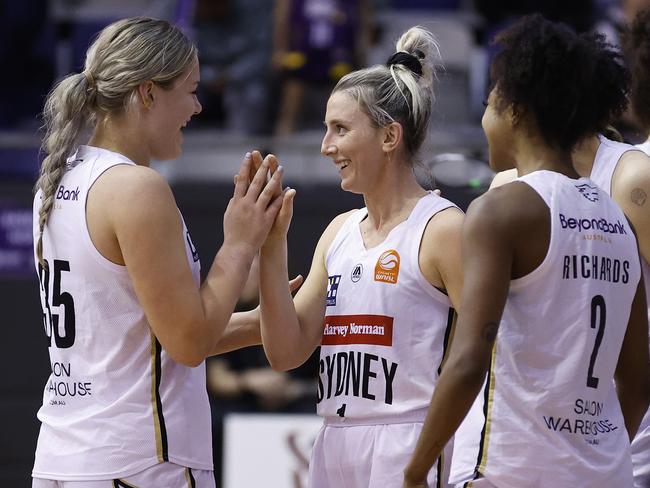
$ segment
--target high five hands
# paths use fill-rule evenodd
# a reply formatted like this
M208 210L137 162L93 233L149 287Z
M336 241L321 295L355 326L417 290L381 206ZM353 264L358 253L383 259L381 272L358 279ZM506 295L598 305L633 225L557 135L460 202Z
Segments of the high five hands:
M289 187L281 188L276 189L275 197L282 197L282 204L274 223L269 232L265 244L274 242L281 239L285 239L289 228L293 213L293 202L296 194L296 190ZM249 178L253 179L259 171L268 168L267 177L270 177L269 184L277 173L280 172L282 177L284 171L275 155L269 153L264 159L259 151L252 151L251 156L252 163L251 172Z

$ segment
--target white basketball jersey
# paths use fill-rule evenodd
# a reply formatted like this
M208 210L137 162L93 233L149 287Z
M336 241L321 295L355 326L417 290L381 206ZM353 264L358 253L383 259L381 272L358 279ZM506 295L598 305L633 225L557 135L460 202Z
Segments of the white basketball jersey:
M636 240L621 209L588 178L573 180L554 172L538 171L517 179L533 188L548 205L551 217L551 232L548 252L541 265L529 274L511 282L484 389L456 433L450 483L463 483L482 476L499 488L547 488L570 487L609 488L631 486L632 478L628 437L618 402L612 402L617 408L603 409L613 387L613 377L641 272Z
M43 235L43 254L48 269L41 268L36 259L36 267L39 274L44 325L48 343L52 371L44 390L43 405L38 413L41 426L33 472L33 477L61 480L97 480L123 478L161 462L170 461L190 468L212 470L210 409L205 384L205 366L190 368L176 363L167 354L153 334L137 298L127 268L110 262L99 253L92 243L86 223L85 209L88 190L104 171L117 164L135 165L124 156L98 148L83 146L68 161L68 167L56 191L54 204ZM200 262L184 223L183 234L187 256L198 288L200 278ZM40 190L34 199L34 241L38 239L38 213L41 203Z
M318 393L318 415L346 423L382 423L420 421L424 419L439 372L453 317L453 310L447 296L429 283L421 272L418 260L420 244L425 227L433 215L454 205L450 202L431 193L419 200L408 218L393 229L382 243L370 249L365 249L359 225L367 215L367 209L361 209L353 213L340 228L327 253L326 264L328 275L327 303L319 366Z
M611 195L613 175L621 157L625 152L632 150L641 150L650 156L650 144L646 143L634 146L609 140L601 136L600 145L597 152L591 174L593 181ZM645 415L634 439L631 446L635 476L638 470L646 472L650 469L650 408ZM645 285L648 313L650 320L650 265L642 256L641 261ZM649 481L646 477L645 484Z

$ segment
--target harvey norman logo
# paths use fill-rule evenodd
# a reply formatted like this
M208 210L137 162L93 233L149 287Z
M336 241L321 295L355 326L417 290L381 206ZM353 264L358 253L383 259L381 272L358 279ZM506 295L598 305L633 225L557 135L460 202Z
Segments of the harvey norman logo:
M561 227L564 229L576 229L580 232L599 231L605 233L627 235L624 224L617 220L615 224L604 218L581 219L579 218L568 217L561 213L559 215Z
M393 317L378 315L332 315L325 317L322 344L327 345L364 344L387 346L392 346L393 332Z

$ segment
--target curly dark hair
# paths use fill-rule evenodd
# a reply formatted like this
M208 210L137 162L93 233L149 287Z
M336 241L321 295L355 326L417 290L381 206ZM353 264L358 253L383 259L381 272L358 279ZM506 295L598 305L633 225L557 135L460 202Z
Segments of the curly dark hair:
M650 10L642 10L637 15L631 26L623 34L623 43L624 49L632 75L630 98L632 107L647 134L650 130Z
M492 85L497 88L496 110L501 113L511 106L515 117L530 116L546 143L561 150L570 151L583 137L603 131L610 122L622 114L627 107L628 72L622 61L622 56L604 40L604 36L594 33L578 34L564 24L552 22L538 14L524 17L496 37L495 42L500 49L491 66Z

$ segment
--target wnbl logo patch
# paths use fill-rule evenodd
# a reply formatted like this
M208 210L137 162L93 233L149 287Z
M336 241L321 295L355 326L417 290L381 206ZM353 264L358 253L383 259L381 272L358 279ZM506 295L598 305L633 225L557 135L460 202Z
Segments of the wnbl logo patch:
M334 275L328 277L328 284L326 302L326 306L336 306L336 299L339 283L340 283L341 275Z

